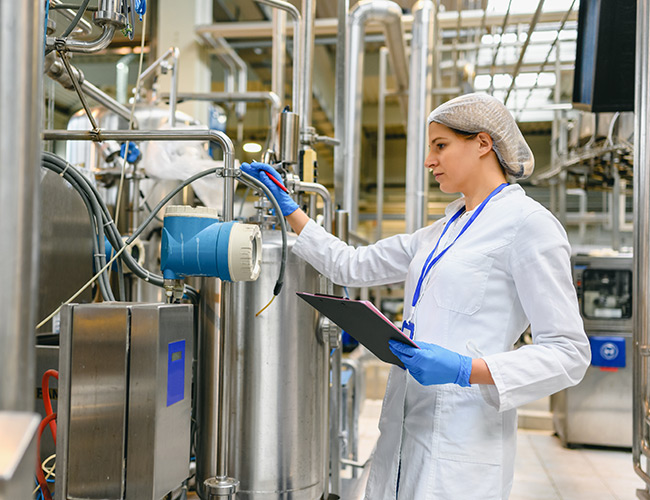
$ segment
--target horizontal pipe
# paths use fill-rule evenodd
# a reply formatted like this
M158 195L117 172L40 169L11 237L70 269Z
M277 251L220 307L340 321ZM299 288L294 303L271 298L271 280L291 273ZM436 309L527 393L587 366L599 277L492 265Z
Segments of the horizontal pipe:
M187 101L228 102L268 102L270 105L270 124L269 135L267 139L267 145L272 145L276 143L279 114L282 108L282 102L279 96L273 92L214 92L200 93L177 93L177 102ZM164 100L169 98L169 94L162 93L160 99Z
M196 33L209 33L215 36L222 36L229 40L251 38L270 38L272 34L272 26L270 21L251 21L247 22L223 22L197 26ZM486 26L501 26L504 17L503 14L489 14L484 17L484 11L480 9L462 11L460 29L473 28L480 28L484 21ZM315 19L314 30L315 36L335 36L338 31L338 23L336 18ZM437 17L440 30L456 30L458 26L458 12L439 12ZM542 12L540 16L538 23L560 23L566 15L566 10ZM511 13L508 18L507 27L530 23L532 14L520 13ZM406 14L402 16L403 27L406 32L412 31L413 15ZM368 27L367 33L381 33L381 26L372 25ZM567 21L577 21L577 11L573 11ZM292 27L288 27L288 34L291 34Z

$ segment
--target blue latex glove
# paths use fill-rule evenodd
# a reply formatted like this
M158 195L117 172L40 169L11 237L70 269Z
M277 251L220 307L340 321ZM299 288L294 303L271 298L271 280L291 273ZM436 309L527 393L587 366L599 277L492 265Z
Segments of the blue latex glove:
M460 354L437 345L422 342L418 343L419 349L395 340L389 340L389 348L400 360L415 379L422 385L427 385L455 383L463 387L470 387L469 381L472 365L472 358Z
M241 164L241 170L247 174L257 179L270 189L271 192L276 199L284 216L288 216L299 208L293 199L273 181L269 177L269 175L274 177L279 183L283 185L281 176L274 168L267 164L259 162L254 162L250 164L246 163Z

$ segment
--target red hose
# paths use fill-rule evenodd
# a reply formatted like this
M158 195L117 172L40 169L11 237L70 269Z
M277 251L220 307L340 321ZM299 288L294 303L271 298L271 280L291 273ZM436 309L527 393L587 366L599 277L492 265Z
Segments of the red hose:
M46 416L49 416L53 414L53 410L50 398L49 389L49 378L52 376L58 380L58 371L51 369L45 372L42 379L42 390L44 406L45 406ZM56 444L56 437L57 429L55 420L50 420L50 427L54 441L55 446Z
M44 418L39 425L37 436L37 460L36 475L42 493L45 500L53 500L50 492L42 469L40 457L41 457L41 438L44 431L48 424L50 424L56 417L56 413L51 413Z

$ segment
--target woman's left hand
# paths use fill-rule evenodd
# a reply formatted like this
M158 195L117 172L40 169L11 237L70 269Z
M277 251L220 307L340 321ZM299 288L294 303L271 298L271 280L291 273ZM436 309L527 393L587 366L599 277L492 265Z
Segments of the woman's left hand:
M437 345L422 342L418 344L419 349L395 340L389 340L389 348L400 360L415 379L422 385L428 385L454 383L464 387L468 387L472 368L472 358L460 354Z

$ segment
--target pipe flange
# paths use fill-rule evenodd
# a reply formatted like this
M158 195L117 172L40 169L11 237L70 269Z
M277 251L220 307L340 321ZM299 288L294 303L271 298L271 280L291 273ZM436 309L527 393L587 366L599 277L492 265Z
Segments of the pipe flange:
M239 481L233 478L228 477L214 478L210 478L204 481L204 487L207 494L207 500L218 500L224 498L233 498L239 489Z
M113 25L119 29L123 28L127 26L127 19L125 15L118 12L112 11L97 11L93 16L93 20L95 24L102 27L106 25Z

